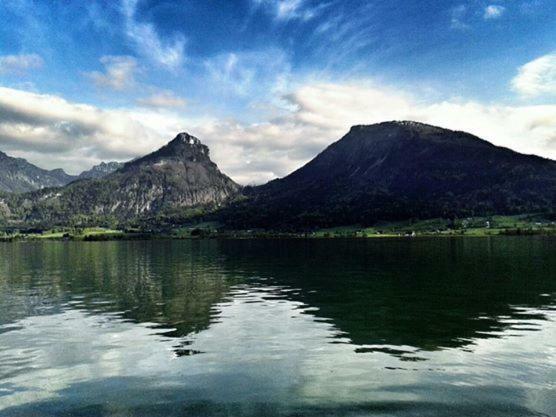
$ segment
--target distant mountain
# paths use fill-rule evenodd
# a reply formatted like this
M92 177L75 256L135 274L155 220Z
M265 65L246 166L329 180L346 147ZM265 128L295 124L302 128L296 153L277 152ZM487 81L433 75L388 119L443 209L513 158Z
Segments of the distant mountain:
M34 165L22 158L17 158L11 157L0 151L0 192L15 193L23 193L47 188L64 186L78 179L92 179L101 178L109 174L122 167L124 163L116 162L102 162L77 176L68 174L62 169L45 170Z
M24 159L11 157L0 151L0 191L21 193L49 187L56 187L65 185L76 178L61 169L48 170L42 169L30 163Z
M348 224L371 224L378 220L388 220L481 215L499 213L520 213L553 210L556 206L556 162L540 157L520 154L509 149L496 146L471 134L413 122L387 122L366 126L355 126L342 138L331 145L306 165L284 178L272 181L265 185L246 189L247 199L237 203L222 212L222 216L228 225L235 227L299 228Z
M5 199L11 218L27 222L47 225L77 223L98 224L109 221L122 222L131 222L136 219L157 216L180 216L185 210L195 208L216 208L238 194L240 187L228 177L220 172L217 166L210 160L208 147L204 145L196 138L186 133L180 133L168 144L153 153L124 164L121 168L100 179L77 180L62 188L42 190Z
M77 179L96 179L104 177L109 174L123 167L125 163L117 162L102 162L99 164L94 166L90 169L85 171L78 175Z

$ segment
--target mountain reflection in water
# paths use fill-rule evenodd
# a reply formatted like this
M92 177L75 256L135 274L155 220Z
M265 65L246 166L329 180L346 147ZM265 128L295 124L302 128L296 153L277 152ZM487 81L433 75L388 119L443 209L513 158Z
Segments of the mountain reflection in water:
M27 243L3 245L0 268L0 415L189 415L409 415L550 415L556 413L555 371L556 331L556 240L548 238L495 238L489 239L309 240L263 240Z

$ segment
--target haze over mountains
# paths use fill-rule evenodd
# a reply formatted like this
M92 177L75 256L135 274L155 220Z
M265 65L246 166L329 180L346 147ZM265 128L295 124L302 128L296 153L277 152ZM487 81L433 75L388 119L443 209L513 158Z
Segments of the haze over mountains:
M24 192L31 191L46 187L53 187L62 186L72 181L74 177L66 173L62 169L48 170L42 169L28 162L24 159L11 157L0 151L0 191L11 192Z
M210 158L208 148L196 138L186 133L180 133L165 146L152 153L124 164L103 164L85 173L65 186L6 196L1 204L4 222L46 226L69 224L87 225L124 224L148 220L151 224L165 220L179 224L191 216L209 213L229 227L240 228L300 229L349 224L371 224L379 220L468 216L541 212L551 212L556 206L556 161L530 155L523 155L506 148L499 147L465 132L459 132L415 122L386 122L367 126L355 126L342 138L331 145L304 166L287 176L256 187L241 187L220 171ZM61 174L57 171L42 171L43 176Z
M28 192L50 187L60 187L78 179L93 178L100 178L120 168L123 164L116 162L102 163L78 175L72 175L68 174L62 169L46 170L38 167L21 158L17 158L11 157L0 151L0 191L13 193Z

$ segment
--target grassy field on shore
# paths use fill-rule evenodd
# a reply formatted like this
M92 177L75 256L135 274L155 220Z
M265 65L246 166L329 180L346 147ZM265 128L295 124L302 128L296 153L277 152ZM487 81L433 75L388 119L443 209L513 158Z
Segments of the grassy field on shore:
M165 230L150 230L132 229L122 230L98 227L84 228L59 228L47 230L29 229L3 231L0 237L0 241L27 240L79 240L90 241L146 239L188 239L213 238L372 238L434 236L439 237L462 236L475 237L505 235L556 235L556 223L539 215L518 215L516 216L502 216L480 217L453 220L439 219L378 223L371 227L363 227L355 225L296 232L273 231L256 229L248 230L233 230L225 229L218 222L207 222L185 225Z

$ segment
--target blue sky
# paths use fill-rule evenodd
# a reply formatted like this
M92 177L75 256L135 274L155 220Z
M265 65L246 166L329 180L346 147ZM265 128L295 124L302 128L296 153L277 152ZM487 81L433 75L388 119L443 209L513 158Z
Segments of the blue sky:
M57 165L75 172L103 159L125 159L163 144L174 129L191 131L210 145L219 166L241 182L258 182L288 173L338 137L352 122L375 122L384 117L405 118L410 116L456 128L464 128L505 146L555 157L556 135L554 109L556 89L556 4L553 0L443 1L392 0L382 1L241 0L159 1L135 0L71 2L4 0L0 4L0 86L5 89L0 97L0 148L53 169ZM510 131L501 131L498 125L519 114L521 123ZM455 120L450 114L459 110L471 120ZM345 114L333 124L327 122L338 114ZM540 120L549 120L540 127L530 128ZM13 116L1 118L2 111ZM45 105L52 110L43 115Z

